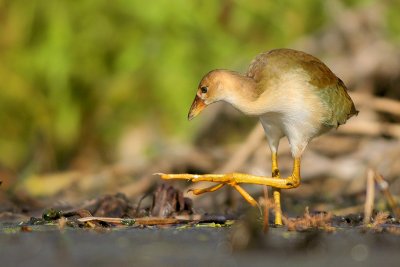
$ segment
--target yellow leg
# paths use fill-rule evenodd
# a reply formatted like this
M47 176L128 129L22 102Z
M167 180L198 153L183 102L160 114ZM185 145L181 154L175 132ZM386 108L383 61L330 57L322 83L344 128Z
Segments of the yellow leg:
M280 173L278 167L277 157L277 153L275 152L276 153L272 153L272 177L280 177Z
M300 184L300 158L295 158L293 168L292 175L286 178L278 178L258 176L247 174L240 173L220 174L206 174L202 175L192 174L167 174L159 173L156 175L160 175L162 179L181 179L188 180L192 182L199 182L204 181L213 182L230 185L236 189L251 205L256 206L257 202L241 187L237 184L243 183L265 185L273 187L279 189L289 189L298 187ZM208 188L202 189L196 189L199 191L193 191L199 193L212 192L220 189L223 185L217 185Z
M280 201L281 197L280 189L278 188L272 188L274 201L275 207L275 225L282 225L282 216L281 203ZM276 178L280 178L280 175L278 167L277 157L277 153L275 152L276 153L272 153L272 177Z

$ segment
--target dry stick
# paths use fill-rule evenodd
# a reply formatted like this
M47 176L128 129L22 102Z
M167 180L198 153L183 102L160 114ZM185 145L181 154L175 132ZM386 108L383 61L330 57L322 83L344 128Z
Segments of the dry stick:
M359 204L361 205L357 205L340 209L333 210L332 213L337 216L345 216L345 215L358 213L363 211L364 207L364 204Z
M357 107L359 105L364 105L371 109L382 112L384 112L400 116L400 101L397 101L392 99L380 97L377 97L370 94L363 93L349 92L350 95L354 101Z
M395 124L380 122L368 121L357 118L357 119L339 128L339 132L343 132L349 134L359 134L371 136L375 136L385 134L394 137L400 138L400 125ZM395 115L400 116L400 102L392 99L379 97L374 96L370 94L363 93L349 92L354 101L357 106L364 106L369 109L377 111L389 113Z
M120 218L102 217L86 217L82 218L79 218L78 221L81 222L100 221L104 222L117 224L138 225L156 225L175 224L182 220L180 220L173 218L166 218L148 217L129 219Z
M400 208L397 203L393 196L389 190L389 186L387 181L385 181L382 175L378 173L376 173L375 178L376 182L383 193L394 214L397 220L398 219L400 218Z
M378 136L383 134L386 135L398 138L400 138L400 125L393 124L389 123L376 122L357 119L349 123L338 128L338 132L349 134L358 134L368 136Z
M228 161L220 168L216 170L216 173L222 173L231 172L241 167L247 160L256 150L262 142L265 136L264 131L260 123L256 125L248 136L245 141Z
M370 223L372 213L374 205L374 196L375 194L374 189L375 191L374 184L374 178L375 174L373 170L369 169L367 173L366 195L366 198L364 208L364 224L367 225Z
M263 227L263 232L266 233L269 231L269 211L268 192L268 188L267 186L263 186L264 196L264 213L263 220L264 218Z

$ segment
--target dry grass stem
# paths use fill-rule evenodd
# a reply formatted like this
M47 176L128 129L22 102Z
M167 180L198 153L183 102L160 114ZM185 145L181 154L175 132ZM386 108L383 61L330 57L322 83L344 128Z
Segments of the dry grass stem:
M269 228L269 210L270 208L269 201L265 201L269 199L268 196L268 187L266 186L263 187L264 199L264 206L263 223L263 232L266 233L268 232Z
M400 101L395 101L397 100L387 98L379 97L374 96L369 94L353 92L350 92L350 95L354 101L356 105L368 106L368 108L372 109L377 111L384 112L400 116Z
M389 185L387 181L385 181L385 180L381 174L377 173L376 172L375 178L377 185L378 183L379 188L384 195L395 216L396 219L400 219L400 208L398 205L398 204L391 193L389 189Z
M222 167L218 168L215 172L220 173L230 172L239 169L255 151L256 151L260 144L265 138L265 134L261 124L258 123L252 130L245 140L236 151Z
M349 214L353 214L360 213L362 212L364 208L364 204L359 204L361 205L357 205L349 207L338 209L331 211L334 215L339 216L344 216Z
M400 126L394 123L378 122L371 121L358 119L356 122L356 120L351 123L343 125L343 126L338 128L338 132L349 134L361 135L368 136L377 136L386 135L400 139Z
M367 225L370 223L371 219L372 212L374 207L375 187L374 179L375 173L372 169L369 169L367 173L366 195L366 197L364 207L364 224Z
M173 218L167 218L147 217L131 219L120 218L100 217L85 217L83 218L79 218L78 221L81 222L87 222L98 221L115 224L126 225L158 225L175 224L180 222L180 220Z

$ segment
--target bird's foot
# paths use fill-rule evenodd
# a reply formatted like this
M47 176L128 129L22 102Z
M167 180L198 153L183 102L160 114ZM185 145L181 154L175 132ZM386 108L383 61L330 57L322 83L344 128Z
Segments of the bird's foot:
M242 176L247 174L231 173L233 174L206 174L202 175L192 174L168 174L158 173L155 175L160 175L162 179L168 180L171 179L182 179L187 180L193 182L200 182L204 181L213 182L217 182L218 184L206 188L198 189L190 189L189 191L196 195L199 195L205 193L217 191L226 185L232 186L234 188L240 193L245 200L253 206L258 206L257 201L246 191L237 183L241 182L238 176Z
M197 195L209 192L213 192L221 188L225 185L231 186L237 190L245 199L248 202L253 206L257 206L257 203L253 197L242 188L239 184L244 183L273 186L271 187L288 189L293 188L298 186L299 182L296 178L291 176L287 178L277 178L258 176L247 174L240 173L218 174L205 174L201 175L193 174L170 174L156 173L161 176L161 178L166 180L173 179L180 179L187 180L193 182L201 182L205 181L219 183L207 188L199 189L195 189L189 190Z

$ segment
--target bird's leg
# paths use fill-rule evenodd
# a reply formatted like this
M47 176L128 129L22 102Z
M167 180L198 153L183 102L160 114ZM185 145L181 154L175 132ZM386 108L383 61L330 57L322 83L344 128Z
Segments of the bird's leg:
M273 186L272 190L273 192L273 196L275 207L275 225L282 225L282 219L281 200L280 202L281 197L281 193L279 188L274 188ZM277 157L277 153L273 151L272 156L272 177L276 178L280 178L280 173L278 167Z
M252 205L256 207L257 203L239 184L243 183L265 185L273 187L279 189L289 189L298 187L300 184L300 158L295 158L293 168L292 175L286 178L274 177L266 177L240 173L218 174L206 174L202 175L192 174L168 174L158 173L162 179L170 180L168 179L181 179L188 180L192 182L200 182L202 181L215 182L220 184L208 188L195 190L192 192L200 194L207 192L211 192L215 191L219 189L226 184L232 186Z
M275 152L273 152L271 157L272 159L272 177L275 177L280 178L280 172L278 166L277 157L277 153Z

